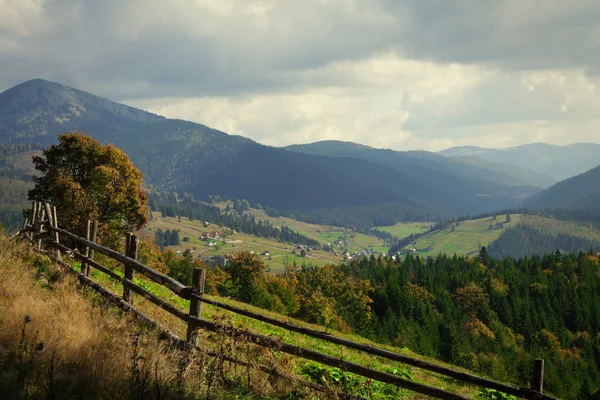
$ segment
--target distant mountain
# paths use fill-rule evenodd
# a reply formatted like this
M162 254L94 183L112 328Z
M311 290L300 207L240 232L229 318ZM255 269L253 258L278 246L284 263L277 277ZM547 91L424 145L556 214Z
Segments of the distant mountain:
M309 144L286 146L287 150L309 154L337 157L352 157L372 162L392 168L401 173L412 177L444 192L445 197L428 200L433 208L432 201L448 201L448 199L459 199L472 214L475 210L500 208L516 205L519 199L523 199L541 190L531 183L535 181L542 181L545 185L550 183L548 178L535 173L508 165L488 162L474 158L456 159L447 158L434 153L423 151L398 151L378 149L350 142L332 141L321 141Z
M537 209L557 209L561 208L570 209L600 209L600 165L584 173L560 182L526 200L523 204L526 207Z
M245 138L231 135L191 122L169 119L107 100L63 85L37 79L21 84L0 94L0 143L40 143L44 145L55 142L58 133L75 130L87 132L103 143L113 143L124 150L144 173L147 186L159 190L184 191L200 198L213 195L241 198L280 210L305 212L318 209L322 216L325 210L344 208L343 216L367 212L374 204L409 219L426 218L442 214L472 214L515 206L524 198L541 190L530 185L524 174L518 176L506 168L490 169L483 163L471 160L450 161L442 156L425 152L400 153L348 144L346 149L338 142L330 143L327 154L310 154L262 145ZM353 153L352 148L358 149L362 156Z
M200 124L166 118L110 101L76 89L35 78L0 94L0 143L53 143L60 132L75 130L87 132L100 141L117 145L126 151L134 162L144 172L147 185L158 190L185 191L201 198L212 194L246 199L283 210L305 211L305 210L378 204L396 204L416 212L433 213L404 188L424 186L420 194L434 197L441 194L409 177L402 176L392 169L364 161L305 155L262 145L245 138L228 135ZM459 200L449 200L442 211L451 213L461 206Z
M521 146L502 149L488 149L470 146L456 147L441 151L439 154L452 158L477 157L486 160L510 164L520 168L525 168L552 178L556 182L579 174L600 165L600 144L584 143L561 146L539 143L534 143Z
M445 173L449 173L464 180L469 180L499 184L503 186L533 186L545 188L556 182L550 177L523 168L519 168L509 164L488 161L480 158L474 157L448 158L428 151L395 151L387 149L378 149L356 143L330 140L307 144L286 146L288 150L310 154L343 157L356 157L379 163L404 171L410 171L411 165L420 168L428 168Z

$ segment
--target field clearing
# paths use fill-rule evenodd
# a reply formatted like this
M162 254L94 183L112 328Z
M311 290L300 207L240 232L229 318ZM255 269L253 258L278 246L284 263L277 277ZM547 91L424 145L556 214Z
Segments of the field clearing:
M381 231L387 232L399 239L402 239L411 235L412 234L418 234L427 232L434 223L432 222L410 222L406 223L399 223L395 225L391 226L381 226L375 228Z
M521 223L537 228L544 232L550 233L555 235L560 234L564 234L594 240L600 240L600 232L594 228L592 223L586 223L566 221L534 215L523 215L521 219Z
M271 223L276 226L286 225L291 229L298 232L303 235L315 240L319 241L323 244L327 242L322 242L322 238L321 234L324 232L343 232L345 229L341 227L313 224L285 217L273 217L261 210L253 209L248 210L243 214L253 215L258 219L263 220L267 220Z
M0 204L3 209L12 210L20 210L30 205L27 199L28 191L33 188L33 182L26 182L16 179L0 178L0 188L2 189L0 192Z
M224 255L238 251L252 251L257 254L261 254L265 251L270 251L269 255L262 255L262 259L269 268L271 273L277 274L283 272L286 264L309 265L319 266L334 263L342 263L342 258L331 253L315 250L307 252L306 257L301 257L298 250L294 244L279 242L273 239L257 237L243 233L228 234L226 238L217 240L215 246L208 246L206 241L200 239L200 234L215 231L230 232L231 229L214 224L210 224L206 229L200 221L190 221L186 218L181 218L180 223L177 218L165 217L155 217L159 213L154 213L154 218L149 221L146 229L147 233L153 234L159 229L180 229L180 246L168 246L175 251L184 251L190 248L194 250L194 257L208 258L218 255ZM187 237L190 241L183 241Z
M497 216L495 220L491 217L461 222L452 230L452 226L445 229L428 234L418 239L416 242L405 247L406 250L415 248L420 256L426 257L431 256L436 256L442 253L449 255L455 254L462 255L473 255L477 254L481 246L488 246L490 242L496 240L507 229L515 226L521 221L521 214L511 215L511 222L507 223L504 215ZM503 222L503 228L498 228L494 227L490 230L490 223L494 225L499 222Z

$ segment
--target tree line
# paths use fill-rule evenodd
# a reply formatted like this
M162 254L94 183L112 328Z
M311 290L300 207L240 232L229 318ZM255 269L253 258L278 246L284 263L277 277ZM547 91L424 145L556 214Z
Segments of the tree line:
M277 276L266 273L261 257L248 253L235 253L230 256L227 267L208 268L206 292L231 297L257 306L345 332L353 332L378 342L408 348L422 355L439 359L496 379L526 385L530 379L533 357L546 359L545 389L561 398L584 399L595 397L600 383L600 261L596 252L558 253L519 259L491 257L484 246L477 257L445 256L423 259L408 253L404 258L370 257L337 266L312 267L287 265L284 274ZM204 265L189 254L179 257L168 251L161 266L173 277L188 283L194 266Z
M519 258L532 256L536 254L544 254L551 253L559 249L568 252L575 252L592 250L595 251L600 251L600 242L596 240L561 233L557 234L546 233L539 229L528 225L521 224L506 230L497 240L488 245L488 250L491 255L500 258L510 256Z
M233 202L235 208L231 209L229 205L223 210L217 206L206 204L196 200L190 194L185 194L181 197L174 193L151 193L149 202L151 209L160 211L164 217L180 217L209 222L227 227L234 230L259 237L273 238L279 241L309 246L316 249L320 249L321 245L318 241L301 234L285 225L277 226L267 220L257 219L254 215L242 214L250 208L248 202L244 200L238 200Z

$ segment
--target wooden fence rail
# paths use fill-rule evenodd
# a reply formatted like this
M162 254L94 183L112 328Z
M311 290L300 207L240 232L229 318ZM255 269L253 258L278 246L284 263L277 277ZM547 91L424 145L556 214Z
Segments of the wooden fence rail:
M468 383L496 390L527 399L555 400L553 397L543 394L543 360L535 359L531 388L511 385L399 354L391 351L333 336L324 332L295 325L204 297L205 270L196 268L192 278L192 286L188 287L173 279L137 261L138 240L134 234L127 234L125 255L96 243L98 228L97 220L88 224L88 233L86 239L59 227L56 210L48 204L33 202L30 217L26 219L21 234L41 251L42 244L56 251L56 255L49 254L53 260L77 274L80 281L90 286L121 308L129 310L141 319L153 322L153 326L160 330L173 342L179 346L196 347L199 328L234 336L242 336L259 345L342 369L366 377L441 399L465 399L465 397L440 389L418 383L305 348L281 342L272 338L245 330L228 327L201 318L201 302L302 334L430 371ZM186 340L181 339L165 328L134 308L134 292L188 324ZM184 312L135 283L135 271L170 290L183 299L190 300L189 313ZM123 297L118 296L90 279L92 267L123 284ZM124 268L123 276L93 259L95 251L123 264ZM76 271L61 258L61 252L82 262L81 273ZM84 247L83 253L59 243L61 234Z

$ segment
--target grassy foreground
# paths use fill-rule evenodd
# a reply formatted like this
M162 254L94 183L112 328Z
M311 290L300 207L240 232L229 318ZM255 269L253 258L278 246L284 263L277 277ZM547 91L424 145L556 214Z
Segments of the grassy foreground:
M216 357L186 357L162 343L147 329L106 304L96 293L82 287L56 267L45 257L32 254L25 246L12 246L0 235L0 306L4 312L0 314L0 398L50 398L49 392L56 398L172 398L330 398L318 392L309 392L293 380L272 377L249 368L235 366ZM201 346L221 354L269 366L284 374L331 385L367 398L382 399L394 398L421 399L426 397L304 360L214 335L201 333ZM453 391L466 396L476 396L476 388L433 374L297 334L204 305L202 311L203 317L224 322L362 364L397 374L412 380ZM169 315L136 295L136 306L148 315L172 329L178 335L183 336L185 327ZM143 279L138 279L139 283L164 298L174 298L167 290ZM123 288L95 271L93 278L117 293ZM281 319L290 319L230 300L218 299ZM370 342L350 334L332 333L366 343ZM187 301L179 300L176 304L185 311L188 306ZM413 356L409 349L388 349ZM309 327L300 321L291 321Z

